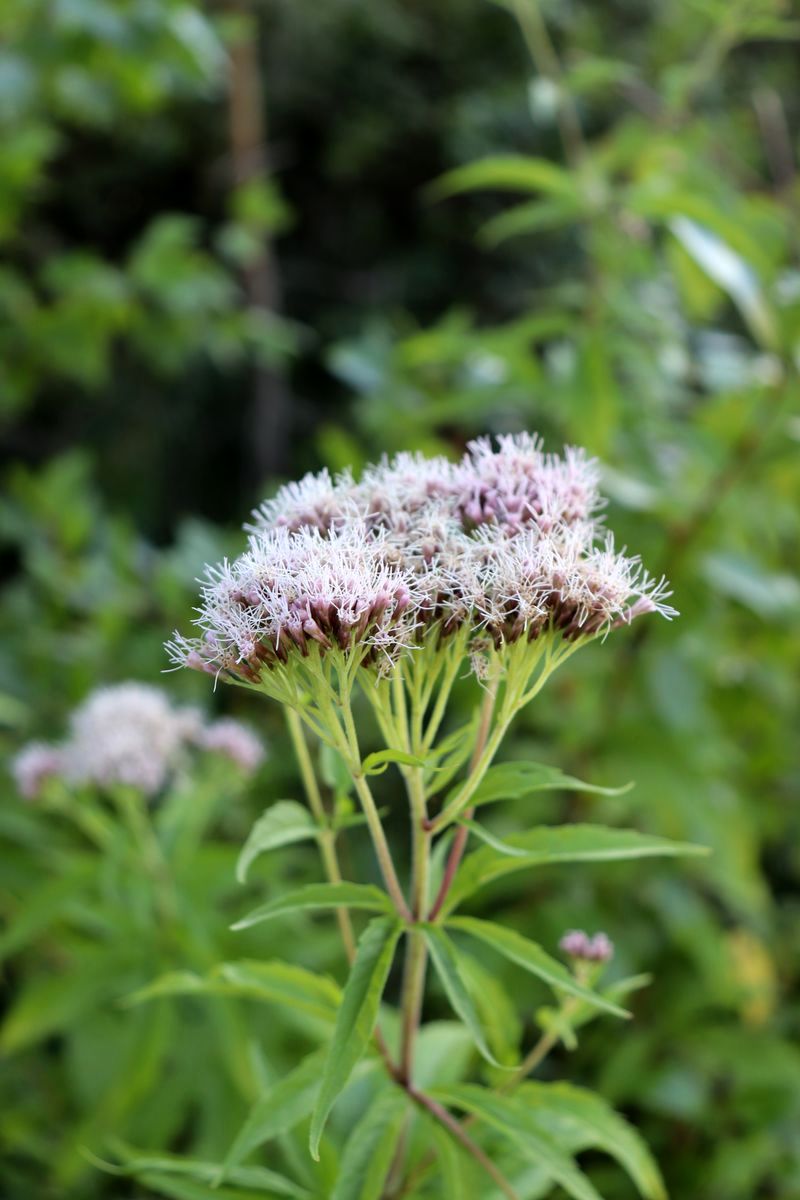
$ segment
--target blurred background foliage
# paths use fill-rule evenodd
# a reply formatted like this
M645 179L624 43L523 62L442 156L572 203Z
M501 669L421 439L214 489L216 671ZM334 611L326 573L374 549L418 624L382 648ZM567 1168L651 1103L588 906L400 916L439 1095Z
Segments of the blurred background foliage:
M599 783L637 782L623 798L531 799L492 815L499 833L533 822L589 817L707 843L715 853L700 865L552 871L495 884L481 905L552 947L565 926L605 927L618 945L618 972L651 971L654 983L634 1000L635 1022L612 1039L602 1022L546 1069L597 1086L644 1131L680 1200L790 1200L800 1194L800 811L797 806L800 643L800 300L797 52L800 14L783 0L615 0L611 2L274 0L216 6L177 0L5 0L0 13L0 413L6 458L0 528L6 580L0 601L0 711L5 749L61 730L68 710L99 682L159 678L163 636L187 618L201 565L241 546L240 519L279 480L325 464L334 469L405 448L458 454L475 433L535 428L552 448L574 441L603 457L610 524L653 570L671 575L682 616L672 627L651 621L579 656L521 721L507 753L544 759ZM220 1156L252 1096L247 1072L220 1094L198 1022L165 1001L161 1026L115 1002L143 979L114 963L123 927L88 927L83 900L41 899L54 877L86 849L44 812L23 805L6 779L0 900L5 932L2 1194L9 1198L156 1195L96 1172L79 1153L111 1132L147 1148ZM228 915L240 909L232 872L237 839L269 799L300 793L290 765L276 753L208 843L209 894L195 905L198 925L229 955ZM163 681L174 695L244 712L282 740L279 714L182 673ZM324 922L298 926L303 966L337 972L336 940ZM258 868L261 891L317 870L313 853L295 850ZM295 1030L254 1023L276 1074L294 1061ZM518 988L520 1029L510 1017L503 1036L529 1039L537 994ZM52 976L45 1017L18 1031L43 976ZM619 1176L594 1175L607 1200L629 1196ZM249 937L247 953L274 955L276 934ZM348 853L372 869L358 833ZM228 869L232 908L215 902ZM391 828L402 846L406 834L399 806ZM46 910L20 934L21 916Z

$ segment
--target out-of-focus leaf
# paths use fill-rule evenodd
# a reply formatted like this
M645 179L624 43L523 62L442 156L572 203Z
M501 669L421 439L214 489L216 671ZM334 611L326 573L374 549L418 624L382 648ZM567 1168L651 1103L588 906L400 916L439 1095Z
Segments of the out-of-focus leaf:
M350 1135L340 1162L336 1184L331 1195L331 1200L380 1200L393 1159L408 1106L407 1096L397 1088L392 1087L377 1098L369 1107Z
M317 1097L325 1056L323 1052L315 1052L271 1087L257 1100L227 1153L223 1164L214 1177L215 1187L227 1178L234 1179L233 1173L242 1160L260 1146L292 1128L312 1113Z
M578 199L579 195L571 173L546 159L514 155L498 155L485 158L450 171L432 184L428 190L432 198L441 199L464 192L490 188L495 189L529 192L543 192Z
M222 963L205 976L186 971L170 972L128 997L127 1004L136 1004L167 996L234 996L278 1004L303 1011L326 1020L334 1019L341 997L339 987L329 978L295 964L273 961L245 961Z
M555 1141L544 1132L530 1116L523 1102L517 1097L510 1098L496 1095L478 1086L465 1084L443 1089L435 1089L434 1094L439 1101L473 1114L510 1139L525 1156L545 1169L552 1179L576 1200L601 1200L599 1194L589 1180L568 1155L563 1152Z
M666 1191L657 1165L637 1131L622 1118L598 1095L565 1083L545 1084L529 1082L520 1087L518 1094L541 1129L559 1141L565 1136L570 1142L575 1153L592 1146L601 1149L618 1160L633 1180L644 1200L666 1200Z
M298 842L315 838L318 832L316 825L307 809L295 801L289 800L279 800L268 808L265 812L255 823L243 847L237 862L236 875L239 882L244 884L250 866L259 855L273 849Z
M770 350L778 345L777 323L755 272L743 258L717 236L696 222L684 217L676 217L669 222L673 234L703 270L735 303L757 342Z

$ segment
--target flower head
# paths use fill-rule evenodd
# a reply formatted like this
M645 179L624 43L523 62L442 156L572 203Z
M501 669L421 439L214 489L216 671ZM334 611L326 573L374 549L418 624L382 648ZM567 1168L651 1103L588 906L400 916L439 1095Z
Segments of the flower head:
M155 796L187 761L192 746L224 753L246 773L253 772L264 756L263 745L249 729L228 718L208 724L197 709L173 706L164 692L142 683L129 682L94 690L72 715L69 738L59 746L34 741L22 749L11 765L19 791L26 798L37 799L47 778L58 777L68 783L105 788L121 785L133 787L148 796Z
M12 760L11 769L17 788L21 796L28 800L36 800L40 795L47 780L62 774L64 767L64 753L60 747L40 741L35 741L25 745Z
M583 450L567 446L563 458L543 452L541 439L528 434L500 436L496 450L487 437L469 443L468 452L456 472L457 508L466 526L498 525L511 535L531 525L545 534L560 526L590 520L602 505L598 491L599 474L596 461L587 457Z
M244 555L207 571L197 618L201 636L189 640L178 634L168 646L173 662L258 683L266 670L281 670L308 656L312 647L358 657L358 666L389 666L433 631L438 639L466 626L476 643L503 645L550 630L570 640L599 634L651 611L672 617L666 581L651 581L638 559L617 551L610 536L598 543L598 467L582 450L567 447L563 456L545 453L538 437L523 434L473 441L460 464L407 452L368 467L357 482L348 471L334 479L325 471L285 487L260 509ZM482 659L473 646L467 649L476 664Z
M248 727L237 721L229 718L223 718L208 725L199 732L198 745L202 748L225 756L238 766L245 774L252 774L264 760L265 752L262 742Z
M571 958L580 961L602 963L610 961L614 953L614 946L612 942L604 932L598 932L593 937L580 930L570 930L562 937L559 943L559 948Z

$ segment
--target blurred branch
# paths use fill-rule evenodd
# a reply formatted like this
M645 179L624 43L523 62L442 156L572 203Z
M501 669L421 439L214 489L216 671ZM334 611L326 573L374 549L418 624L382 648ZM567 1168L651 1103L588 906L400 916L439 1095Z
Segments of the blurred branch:
M584 154L585 148L583 133L577 109L565 81L562 66L551 39L537 0L512 0L511 8L516 17L532 59L539 74L552 82L557 91L557 119L566 157L571 166L576 166Z
M248 0L243 0L230 8L236 18L236 31L229 46L230 63L229 110L230 155L232 183L236 188L270 174L265 101L258 50L258 26L256 14L250 9ZM263 363L254 366L254 391L247 429L247 457L255 474L259 480L284 468L288 450L290 399L285 381L281 375ZM272 313L279 313L282 307L283 295L278 266L268 234L264 233L261 254L245 268L244 281L250 305Z

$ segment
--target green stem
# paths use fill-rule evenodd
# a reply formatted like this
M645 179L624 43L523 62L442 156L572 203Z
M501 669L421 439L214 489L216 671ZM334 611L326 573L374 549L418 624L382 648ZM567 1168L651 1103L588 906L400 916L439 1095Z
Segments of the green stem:
M408 930L401 1005L402 1017L401 1066L402 1077L408 1085L412 1080L414 1045L420 1022L424 992L427 961L427 945L421 929ZM412 838L412 910L416 921L424 920L428 903L431 834L426 830L427 818L423 773L421 768L415 768L406 774L411 812Z
M330 827L300 718L294 709L285 708L286 719L308 802L318 826L320 854L327 879L332 883L340 883L342 878L333 831ZM352 963L355 957L355 938L348 909L338 908L336 913L342 940L348 961Z

